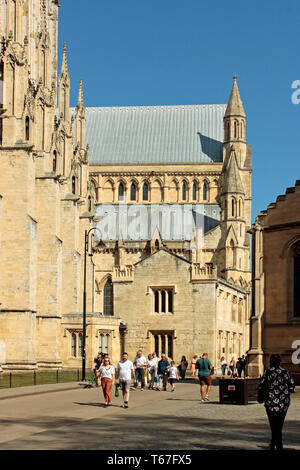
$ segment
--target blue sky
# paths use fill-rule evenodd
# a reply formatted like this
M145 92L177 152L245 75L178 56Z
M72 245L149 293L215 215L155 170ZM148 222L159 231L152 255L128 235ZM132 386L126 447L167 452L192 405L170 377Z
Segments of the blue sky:
M230 93L233 75L237 74L239 87L247 116L247 142L252 146L253 166L253 218L280 194L284 194L287 187L293 186L300 175L300 106L292 103L292 83L300 78L299 52L300 6L296 0L269 0L248 2L216 0L212 2L197 0L90 0L85 3L80 0L62 0L60 9L59 38L60 62L63 43L67 42L69 67L72 85L71 104L76 105L80 77L84 82L85 105L90 106L156 105L226 103Z

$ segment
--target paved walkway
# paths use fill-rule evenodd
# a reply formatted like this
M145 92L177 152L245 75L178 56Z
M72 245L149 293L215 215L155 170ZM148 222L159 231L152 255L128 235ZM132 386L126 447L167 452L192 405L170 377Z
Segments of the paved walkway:
M245 449L262 450L268 447L270 433L263 405L255 403L247 406L231 405L219 405L218 400L218 386L213 386L210 403L200 403L199 386L191 382L177 384L176 393L137 390L131 392L129 409L119 408L122 402L121 397L113 399L112 407L104 408L102 389L84 389L76 384L62 384L10 390L0 390L0 450L49 450L88 450L138 450L142 449L159 450L241 450ZM300 450L300 398L294 396L287 416L284 431L285 448ZM34 390L40 393L34 395Z

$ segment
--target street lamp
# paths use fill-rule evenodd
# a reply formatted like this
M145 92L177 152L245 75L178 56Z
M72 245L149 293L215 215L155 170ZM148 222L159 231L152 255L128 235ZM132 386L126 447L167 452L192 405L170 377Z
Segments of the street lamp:
M99 229L92 227L89 231L85 230L84 253L84 275L83 298L83 327L82 350L82 381L86 381L86 325L86 271L86 262L89 245L89 235L91 231L97 230L100 234L100 235L102 239L102 235ZM91 247L91 252L88 256L92 256L92 244Z

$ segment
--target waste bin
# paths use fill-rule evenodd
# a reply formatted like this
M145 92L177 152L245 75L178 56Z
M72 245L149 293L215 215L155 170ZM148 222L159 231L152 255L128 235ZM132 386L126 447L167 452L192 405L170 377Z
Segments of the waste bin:
M259 378L240 378L236 379L224 378L220 378L219 381L219 400L221 404L228 403L232 403L246 405L251 401L257 401L258 388L260 380Z

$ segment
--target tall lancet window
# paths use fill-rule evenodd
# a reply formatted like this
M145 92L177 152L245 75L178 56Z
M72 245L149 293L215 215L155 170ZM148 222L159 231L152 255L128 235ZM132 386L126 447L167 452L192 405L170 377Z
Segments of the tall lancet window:
M208 197L208 187L206 181L203 185L203 200L206 201L207 201Z
M124 192L125 194L124 184L122 182L119 184L118 193L118 199L119 201L123 201L124 199Z
M103 314L106 316L113 316L114 312L113 311L113 284L111 280L112 279L108 279L104 287L103 292Z
M130 193L130 200L132 201L136 201L136 192L137 192L135 183L133 183L131 184Z
M76 194L76 179L74 175L72 178L72 194Z
M293 294L294 300L294 316L299 318L300 316L300 243L298 243L295 248L294 251L294 260L293 258L294 264L294 296Z
M143 185L143 201L148 201L149 197L149 187L147 183L145 182Z
M185 201L187 200L187 186L185 182L184 182L182 186L182 200Z
M193 201L196 201L197 199L197 185L195 182L193 185Z
M30 137L30 121L28 116L26 116L25 121L25 140L28 141L29 141Z

